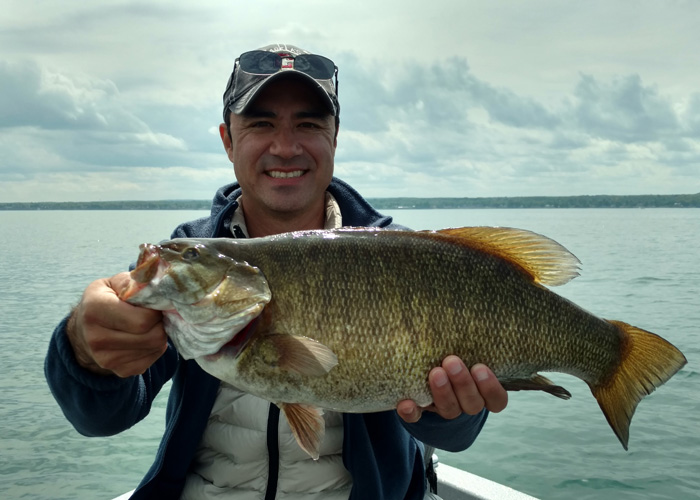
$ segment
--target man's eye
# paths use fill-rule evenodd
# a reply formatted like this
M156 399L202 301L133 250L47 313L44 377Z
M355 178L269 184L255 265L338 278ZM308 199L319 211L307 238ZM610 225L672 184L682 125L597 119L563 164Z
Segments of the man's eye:
M273 125L269 122L265 121L261 121L257 122L251 123L252 127L259 128L263 128L272 126Z

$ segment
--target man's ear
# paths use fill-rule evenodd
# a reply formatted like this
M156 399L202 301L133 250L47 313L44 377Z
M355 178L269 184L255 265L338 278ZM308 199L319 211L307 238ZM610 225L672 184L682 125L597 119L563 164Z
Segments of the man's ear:
M233 155L232 142L230 133L229 129L225 123L220 123L219 128L220 136L225 150L230 161L233 162Z

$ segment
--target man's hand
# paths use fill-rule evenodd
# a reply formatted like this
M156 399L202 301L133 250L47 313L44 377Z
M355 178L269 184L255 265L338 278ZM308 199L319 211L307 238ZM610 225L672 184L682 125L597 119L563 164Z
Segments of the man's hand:
M447 419L455 419L463 413L475 415L485 408L492 412L500 412L506 407L508 400L507 393L491 370L483 364L477 364L468 369L459 357L450 355L444 359L441 366L433 369L429 375L429 382L433 398L433 404L423 409L410 400L403 400L397 406L397 410L402 419L409 423L415 423L420 419L423 411L433 411Z
M118 294L130 280L129 273L124 272L109 278L96 280L87 287L80 302L71 315L67 328L67 333L79 364L92 372L103 375L115 374L121 377L126 377L143 373L164 353L167 347L167 339L163 328L161 312L134 306L120 300Z

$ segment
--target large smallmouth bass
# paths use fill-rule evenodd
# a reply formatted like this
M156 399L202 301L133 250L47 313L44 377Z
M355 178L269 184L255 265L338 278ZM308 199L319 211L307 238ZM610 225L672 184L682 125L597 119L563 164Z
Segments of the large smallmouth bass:
M535 233L510 228L473 227L418 232L362 228L296 232L255 239L177 239L156 245L142 245L138 263L121 298L133 304L164 311L165 330L184 359L194 359L207 373L281 406L301 447L315 458L324 429L321 409L362 413L392 409L405 398L427 406L432 400L426 375L449 354L460 356L468 366L481 362L490 367L507 390L542 390L567 400L570 394L538 373L546 370L574 375L587 383L623 447L627 449L630 421L639 401L669 379L687 362L682 353L663 338L625 323L598 318L543 286L561 285L578 275L579 260L556 242Z

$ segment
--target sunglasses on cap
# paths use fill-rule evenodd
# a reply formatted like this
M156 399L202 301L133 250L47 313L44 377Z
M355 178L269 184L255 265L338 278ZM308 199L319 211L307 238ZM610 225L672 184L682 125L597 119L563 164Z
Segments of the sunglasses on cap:
M338 69L334 62L327 58L316 54L303 54L295 55L278 53L260 50L256 50L243 53L236 61L239 70L252 75L271 75L283 70L293 70L301 72L317 80L328 80L335 79L335 89L337 94L337 75Z

